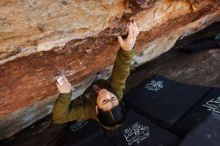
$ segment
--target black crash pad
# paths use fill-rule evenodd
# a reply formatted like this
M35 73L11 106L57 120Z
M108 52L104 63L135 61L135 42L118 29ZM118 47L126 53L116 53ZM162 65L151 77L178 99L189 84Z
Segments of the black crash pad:
M197 126L188 134L180 145L181 146L219 146L220 144L220 125L219 127L220 119L220 115L218 114L213 113L206 117L206 119Z
M158 75L155 75L130 91L125 97L125 101L131 108L145 116L152 117L150 118L156 119L157 122L162 125L169 128L173 126L184 114L204 96L211 88L192 85L188 85L180 83Z
M77 122L73 124L69 124L64 130L64 134L63 136L58 143L57 146L97 146L112 146L111 142L109 141L107 136L105 134L103 129L99 124L97 121L90 119L89 120L81 122Z
M126 114L126 119L123 123L121 127L112 131L106 131L106 132L110 140L113 141L116 146L176 146L179 142L179 138L171 133L159 127L153 123L147 120L143 117L133 111L128 111Z
M220 114L220 89L218 88L212 88L202 100L197 104L188 112L185 115L178 123L174 126L176 130L179 134L184 135L192 129L197 124L203 120L209 115L213 112L217 114Z

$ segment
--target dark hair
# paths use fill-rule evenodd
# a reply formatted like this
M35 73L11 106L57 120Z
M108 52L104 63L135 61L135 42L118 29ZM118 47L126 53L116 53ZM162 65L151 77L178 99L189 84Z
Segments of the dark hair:
M98 118L100 123L104 126L109 127L113 127L122 123L125 118L125 113L124 108L120 105L122 104L118 104L118 105L112 108L111 110L107 111L103 111L102 109L98 108L98 112L97 117Z

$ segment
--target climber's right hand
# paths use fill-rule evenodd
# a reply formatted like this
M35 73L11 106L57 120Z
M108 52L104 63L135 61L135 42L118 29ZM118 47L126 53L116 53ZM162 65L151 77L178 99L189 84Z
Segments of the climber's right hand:
M55 76L57 82L56 83L58 89L60 93L70 93L71 91L71 84L68 80L65 75L58 75L60 76Z
M124 41L121 36L118 36L118 41L121 47L124 51L128 51L132 50L133 46L134 47L136 40L137 37L139 33L139 30L137 25L136 22L132 21L134 22L130 22L128 25L128 35L126 39Z

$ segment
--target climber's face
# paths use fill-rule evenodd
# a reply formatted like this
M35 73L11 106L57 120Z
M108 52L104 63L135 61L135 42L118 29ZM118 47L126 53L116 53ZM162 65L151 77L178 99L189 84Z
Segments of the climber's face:
M97 99L97 104L98 108L97 106L96 109L99 108L103 110L104 111L106 111L111 110L111 109L119 104L119 102L115 95L106 89L101 89L99 92Z

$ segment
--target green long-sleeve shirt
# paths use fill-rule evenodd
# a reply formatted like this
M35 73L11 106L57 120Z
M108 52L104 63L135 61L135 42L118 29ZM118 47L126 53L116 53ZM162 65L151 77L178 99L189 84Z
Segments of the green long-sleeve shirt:
M79 97L75 99L74 99L71 104L71 93L60 94L55 102L53 110L53 122L57 124L60 124L68 122L78 120L76 121L81 121L89 119L93 119L97 120L95 108L96 104L96 98L95 91L90 87L94 84L100 85L110 91L114 93L119 100L120 102L122 99L123 95L123 91L125 87L125 83L128 76L129 76L132 59L135 53L134 48L130 51L124 51L120 49L117 54L111 76L108 80L102 80L102 79L97 81L87 88L83 94Z

